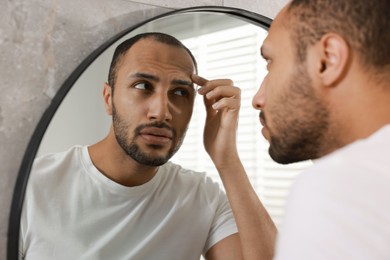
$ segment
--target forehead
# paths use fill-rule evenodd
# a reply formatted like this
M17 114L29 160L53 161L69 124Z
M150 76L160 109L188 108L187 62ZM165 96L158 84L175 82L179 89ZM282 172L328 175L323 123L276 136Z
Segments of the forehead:
M122 65L141 67L145 68L158 67L162 69L173 69L179 71L192 74L196 70L190 55L184 48L163 43L157 41L152 39L146 38L148 39L142 39L135 43L125 54L122 58Z
M264 41L262 47L262 51L266 52L270 51L270 52L274 49L278 49L284 52L291 48L290 32L286 25L287 21L286 20L288 16L286 13L287 6L283 8L273 21L268 32L267 36Z

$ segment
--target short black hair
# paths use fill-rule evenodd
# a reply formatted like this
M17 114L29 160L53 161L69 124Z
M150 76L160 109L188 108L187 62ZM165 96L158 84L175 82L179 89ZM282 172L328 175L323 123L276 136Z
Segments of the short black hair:
M196 72L197 70L197 63L195 58L190 50L180 41L174 37L170 35L164 33L156 32L148 32L144 33L138 34L126 40L116 47L115 51L113 56L109 70L108 79L108 84L113 88L115 84L116 80L116 76L118 68L118 64L121 59L133 45L137 42L142 39L152 39L158 42L160 42L168 45L177 47L182 48L186 50L190 56L194 64Z
M389 73L390 65L390 21L389 17L390 13L390 0L292 0L287 9L287 13L289 17L288 22L284 24L292 31L292 38L297 52L297 56L300 61L305 61L308 47L319 41L324 34L331 32L336 33L343 37L351 48L358 53L365 68L372 69L377 72Z

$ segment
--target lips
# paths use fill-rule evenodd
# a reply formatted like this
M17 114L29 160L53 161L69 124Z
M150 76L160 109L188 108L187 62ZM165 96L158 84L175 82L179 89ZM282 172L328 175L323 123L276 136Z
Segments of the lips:
M157 145L159 146L167 144L171 142L173 138L173 134L172 130L166 128L152 127L146 127L139 131L139 133L140 137L148 144L153 145Z
M151 127L147 127L149 128L145 128L142 130L140 132L141 135L150 135L158 137L169 138L167 139L172 139L173 135L172 131L168 129L163 128Z
M265 117L263 112L260 112L259 116L259 120L260 122L263 127L261 130L261 132L264 137L264 138L268 140L268 132L266 130L266 126Z
M260 117L260 123L264 128L265 123L263 119Z
M265 126L265 120L263 112L260 112L259 116L260 122L262 126Z

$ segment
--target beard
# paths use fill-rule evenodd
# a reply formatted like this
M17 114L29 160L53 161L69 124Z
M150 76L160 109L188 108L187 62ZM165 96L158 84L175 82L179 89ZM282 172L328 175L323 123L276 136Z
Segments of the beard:
M180 147L183 141L186 132L183 133L182 137L178 139L176 131L165 123L163 122L152 122L154 123L140 125L134 130L132 139L128 138L129 128L129 124L122 119L117 112L113 102L112 106L113 126L115 135L117 142L126 154L134 160L139 163L143 165L150 166L160 166L166 163L177 151ZM165 156L154 156L145 152L136 144L135 140L140 134L141 130L148 127L166 128L172 131L173 134L172 139L172 143L174 144L177 139L177 145L172 145L172 146L169 150ZM150 148L157 150L163 147L160 145L149 145Z
M274 128L270 132L270 142L269 153L272 159L277 162L283 164L287 164L320 157L326 143L326 135L329 130L329 113L324 103L316 94L312 86L312 82L308 74L303 65L299 65L289 81L291 82L287 91L280 99L275 106L268 111L272 116ZM266 121L265 115L261 112L260 116Z

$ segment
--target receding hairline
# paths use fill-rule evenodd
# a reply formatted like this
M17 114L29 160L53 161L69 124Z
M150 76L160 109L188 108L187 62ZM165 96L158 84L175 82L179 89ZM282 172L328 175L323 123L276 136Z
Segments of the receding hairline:
M150 32L146 33L142 33L134 36L124 41L118 45L114 52L110 67L109 72L108 82L111 87L114 87L117 75L118 69L123 63L123 59L132 47L139 42L143 40L147 40L158 43L184 50L190 58L192 63L193 70L197 73L197 62L190 49L185 46L182 42L173 36L167 34L156 32ZM125 48L125 50L121 49ZM130 45L127 47L125 46Z
M187 54L191 61L195 69L196 65L193 59L188 51L187 51L185 46L183 45L181 45L171 44L167 42L161 41L156 37L155 37L152 35L150 35L150 36L138 39L135 43L131 45L125 52L121 53L121 54L118 58L122 59L123 57L124 56L128 54L130 50L134 48L134 46L139 45L144 42L149 42L153 43L160 44L174 48L180 49L184 51Z
M115 74L117 75L118 69L123 63L125 59L125 57L135 46L140 44L146 41L152 42L153 43L160 44L174 48L177 48L178 50L182 50L188 57L191 62L193 71L196 71L196 64L194 64L194 61L191 56L186 50L183 46L179 45L170 44L165 42L159 41L158 39L151 37L146 37L138 40L129 48L124 52L120 55L118 56L116 64Z

